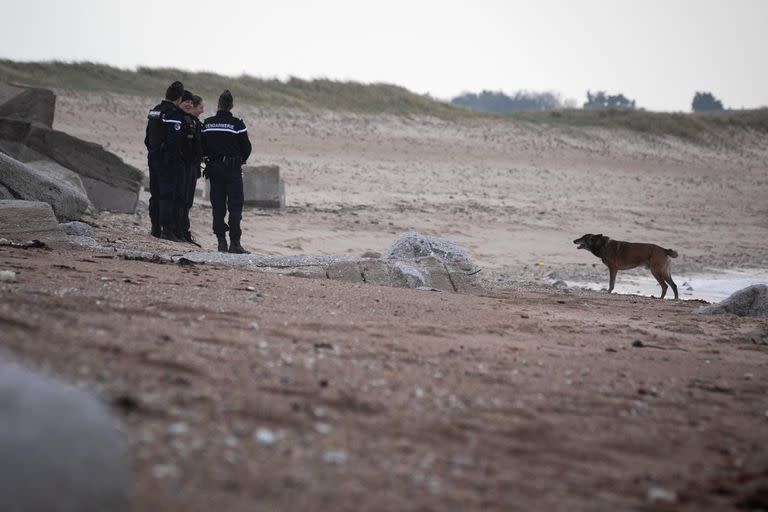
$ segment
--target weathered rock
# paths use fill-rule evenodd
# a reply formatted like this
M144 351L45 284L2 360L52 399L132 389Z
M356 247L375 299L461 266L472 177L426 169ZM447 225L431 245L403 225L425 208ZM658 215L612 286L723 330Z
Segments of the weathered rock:
M466 250L454 242L444 238L429 236L416 232L406 232L397 236L385 251L381 258L407 261L430 256L444 262L457 263L472 263Z
M30 122L40 123L50 128L52 127L54 118L56 97L52 91L40 88L28 88L24 89L20 89L18 93L0 103L0 117L19 119Z
M119 432L117 422L100 402L86 393L70 386L36 374L13 363L0 359L0 468L0 510L32 512L95 512L128 510L130 491L130 473L124 442Z
M763 317L768 317L768 285L762 284L757 284L745 288L735 292L727 298L719 303L698 308L695 313L710 315L730 313L740 316Z
M0 238L5 238L12 241L19 242L35 239L49 243L66 241L66 236L59 230L57 220L51 207L48 203L22 200L0 200Z
M470 263L446 263L434 257L422 257L406 261L394 260L324 256L295 256L267 257L252 255L236 255L213 252L185 253L184 258L194 262L205 262L236 266L300 277L339 280L341 281L407 288L425 288L463 293L482 293L482 288L472 273L467 270L472 267Z
M279 166L273 165L267 166L249 166L243 167L243 182L245 201L245 205L266 208L280 208L285 206L285 194L284 183L280 177Z
M54 179L62 181L68 184L78 197L78 201L84 202L88 205L83 213L92 211L94 208L88 196L82 180L78 174L71 170L57 163L50 160L36 160L25 163L27 166L38 171L42 174Z
M59 229L67 235L74 236L93 237L94 233L92 226L83 222L73 221L59 224Z
M5 186L1 185L0 186L0 200L5 200L16 199L13 195Z
M41 125L13 119L0 118L0 140L19 143L61 165L76 172L81 178L89 198L96 208L118 212L134 213L138 200L138 194L142 178L141 171L125 163L115 155L103 149L100 145L82 140L64 133Z
M25 90L23 87L14 86L9 84L0 82L0 105L1 105L11 100Z
M23 163L46 160L46 157L40 153L29 148L23 144L18 142L6 140L0 140L0 153L4 153Z
M4 154L0 154L0 184L9 190L15 198L45 202L51 205L57 218L61 220L79 219L87 211L92 207L82 188L72 184L77 175L65 176L67 169L37 170ZM44 169L47 164L40 164L40 169Z

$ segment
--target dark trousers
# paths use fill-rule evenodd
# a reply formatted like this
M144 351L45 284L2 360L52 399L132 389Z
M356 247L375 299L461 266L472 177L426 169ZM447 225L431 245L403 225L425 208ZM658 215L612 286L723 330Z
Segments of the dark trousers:
M150 190L149 207L149 213L152 229L152 233L159 237L160 232L159 209L159 200L158 177L159 171L158 167L154 166L151 157L149 160L149 186Z
M174 199L176 192L176 184L178 180L179 169L164 164L163 159L161 154L149 154L148 161L150 180L150 191L149 212L153 230L162 226L164 227L173 228L175 223L174 208Z
M210 199L213 212L213 232L217 235L224 235L229 229L231 238L238 238L242 235L240 226L244 201L243 181L241 170L228 170L210 175ZM225 221L225 216L229 210L228 227Z

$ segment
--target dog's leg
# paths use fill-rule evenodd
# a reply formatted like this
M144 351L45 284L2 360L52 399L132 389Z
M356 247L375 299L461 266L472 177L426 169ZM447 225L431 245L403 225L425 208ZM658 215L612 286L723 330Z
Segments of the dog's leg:
M609 266L609 286L608 293L611 293L613 291L618 268Z
M676 285L673 280L672 281L671 275L667 269L667 271L664 277L665 281L669 284L672 289L673 290L675 299L678 299L678 290Z
M660 285L662 289L662 292L660 298L662 299L665 297L668 287L665 280L664 272L655 268L651 268L652 273L654 277Z

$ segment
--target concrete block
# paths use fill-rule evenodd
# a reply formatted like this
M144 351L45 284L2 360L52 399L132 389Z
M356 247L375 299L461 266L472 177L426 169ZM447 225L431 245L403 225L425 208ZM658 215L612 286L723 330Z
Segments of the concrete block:
M0 200L0 237L16 242L21 242L36 239L49 243L54 242L66 242L66 235L60 230L52 208L50 204L42 202L18 200Z
M280 208L285 206L285 196L284 183L280 177L279 166L273 165L265 166L247 166L243 167L243 180L245 200L245 205L266 208Z
M51 205L56 216L60 220L74 220L79 219L91 208L91 204L81 182L76 174L52 162L37 162L24 164L0 152L0 184L10 191L13 196L21 199L46 202Z
M0 140L20 143L49 159L79 174L92 204L99 209L131 214L136 210L143 172L125 163L115 155L97 144L79 139L63 132L51 129L41 124L6 118L0 118Z
M56 97L52 91L40 88L27 88L23 89L11 88L7 88L4 100L0 104L0 117L19 119L29 122L41 123L49 128L52 127L54 118ZM15 94L13 94L13 89L17 89Z

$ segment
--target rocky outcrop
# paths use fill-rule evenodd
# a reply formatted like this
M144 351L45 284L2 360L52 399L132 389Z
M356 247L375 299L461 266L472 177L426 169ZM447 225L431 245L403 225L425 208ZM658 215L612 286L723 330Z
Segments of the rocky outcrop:
M79 219L92 207L77 174L52 162L40 162L24 164L0 152L0 184L6 188L14 198L33 201L40 201L50 204L56 217L60 220L74 220Z
M757 284L745 288L735 292L727 298L719 303L701 307L696 310L697 313L702 314L709 315L730 313L738 316L763 317L768 317L768 285L762 284Z
M16 242L21 242L35 239L47 242L66 242L66 237L60 229L52 208L50 204L43 202L16 200L0 200L0 237Z
M6 360L0 359L0 458L0 510L35 512L53 511L68 512L128 511L130 492L130 470L126 455L126 448L115 419L98 400L84 392L65 384L37 374Z

